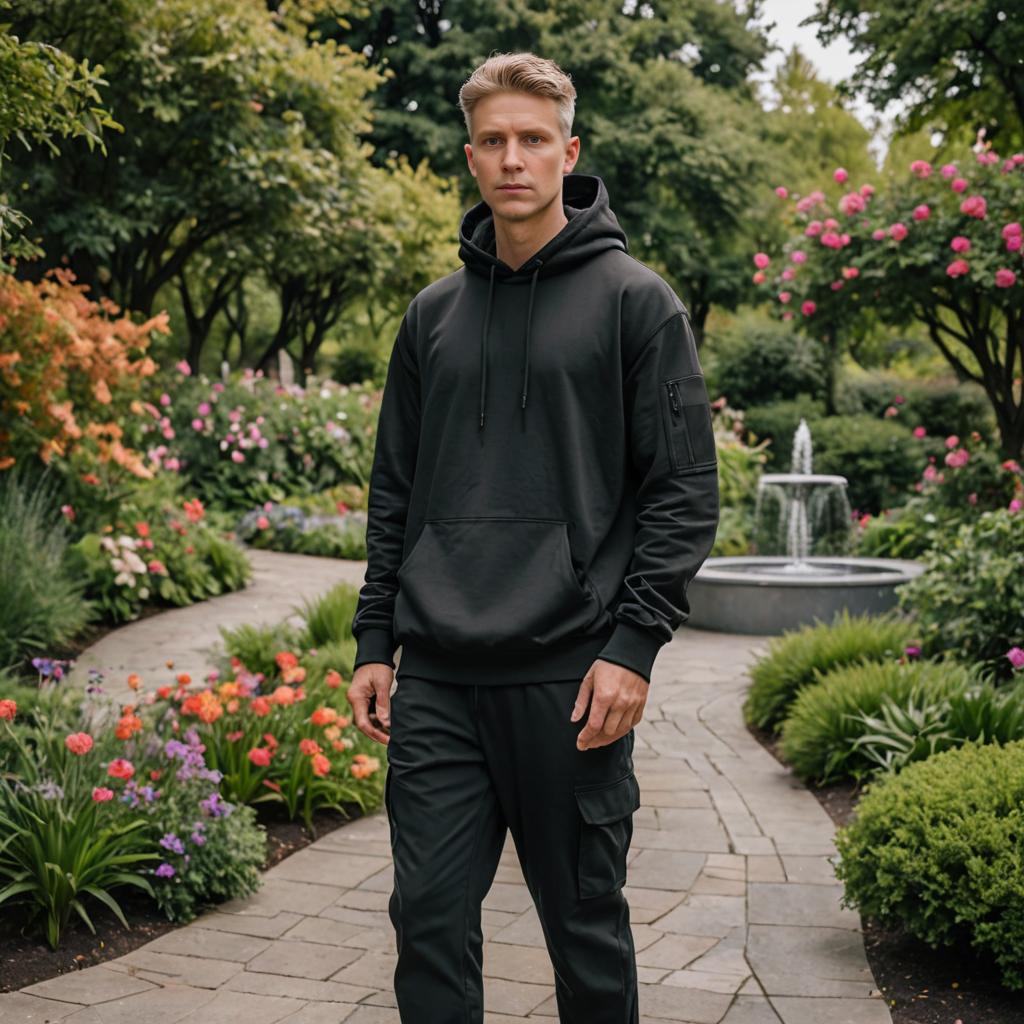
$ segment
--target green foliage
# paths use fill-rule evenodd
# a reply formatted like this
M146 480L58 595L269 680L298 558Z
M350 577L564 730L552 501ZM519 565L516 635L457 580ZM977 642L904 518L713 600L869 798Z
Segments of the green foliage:
M743 706L744 720L759 727L779 731L792 703L803 688L815 683L821 674L848 664L870 661L890 661L900 657L913 635L913 625L903 616L893 613L883 616L852 616L845 610L830 623L819 622L788 631L770 641L766 654L753 667L750 673L752 682Z
M759 441L768 441L766 471L775 472L787 472L791 469L792 440L801 418L807 419L809 426L824 416L824 403L804 395L792 400L775 402L746 409L744 413L744 423L747 430Z
M47 474L34 481L25 473L14 470L0 476L0 667L12 668L22 665L26 658L70 643L91 619L96 609L85 593L85 583L73 570L68 559L68 531L60 511L58 482Z
M846 375L839 384L837 398L837 411L844 415L868 414L881 418L889 408L896 408L899 422L912 428L923 426L928 434L938 438L954 435L966 437L976 430L988 434L996 429L991 407L981 387L973 382L947 378L915 379L884 372L877 371L855 377Z
M117 813L117 808L92 800L93 781L81 758L97 759L102 753L94 747L87 755L74 755L66 748L54 722L40 715L40 724L28 740L6 721L0 722L0 735L18 748L13 767L0 778L0 904L12 901L33 922L42 917L46 941L56 949L74 911L95 935L96 931L88 911L93 903L105 904L128 927L122 908L111 891L131 885L152 894L151 885L139 872L141 862L159 858L151 849L144 820ZM106 745L107 753L112 750L111 736Z
M303 646L318 648L334 642L352 639L351 625L358 599L358 589L351 584L343 582L336 585L323 594L304 602L301 611L306 627L303 637Z
M237 659L250 672L255 674L262 673L265 678L271 678L276 671L275 658L280 651L287 651L299 646L302 633L301 627L287 619L271 625L244 624L234 628L218 627L225 654L223 668L226 673L230 668L230 659Z
M1014 990L1024 989L1024 861L1021 857L1021 836L1024 831L1024 740L1003 745L971 743L935 755L868 784L858 804L855 820L838 831L835 842L840 856L835 871L845 887L843 902L889 927L900 926L933 948L970 944L975 951L990 958L1000 967L1003 985Z
M1024 646L1024 572L1020 571L1024 554L1024 513L993 509L960 526L947 544L934 549L925 555L926 572L899 588L901 606L913 611L920 640L926 655L950 651L965 661L977 663L1003 680L1014 671L1005 654L1014 646Z
M790 324L761 318L751 325L741 319L710 342L709 389L714 396L724 396L730 405L743 409L809 396L813 399L823 399L826 385L823 374L821 347L819 343L796 332Z
M822 786L846 777L860 779L883 768L890 770L954 745L958 740L944 728L949 707L942 701L977 681L975 673L961 665L928 661L905 662L889 661L846 664L821 674L817 682L801 689L792 704L781 730L780 752L798 776ZM874 717L888 713L893 742L887 744ZM879 745L892 755L899 748L899 759L875 757ZM904 713L898 718L891 717L890 708L901 708ZM906 736L910 742L904 747L901 741Z

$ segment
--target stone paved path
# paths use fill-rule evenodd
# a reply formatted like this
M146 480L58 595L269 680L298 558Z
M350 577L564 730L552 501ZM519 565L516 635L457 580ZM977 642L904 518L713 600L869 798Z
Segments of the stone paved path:
M749 681L744 671L766 640L683 629L659 656L644 719L638 727L634 756L644 804L635 816L627 888L641 983L640 1006L642 1024L891 1024L890 1014L869 970L856 912L839 906L841 888L832 871L834 825L814 797L749 735L739 708ZM381 811L323 837L266 872L262 889L249 900L233 901L119 959L0 996L0 1023L59 1021L69 1024L235 1024L400 1024L393 996L394 934L386 913L392 878L387 819ZM551 965L510 836L484 910L486 1024L557 1019ZM281 565L316 589L341 577L361 583L364 563L333 564L299 558L299 563ZM130 627L162 664L169 637L185 640L183 630L149 632ZM220 598L220 611L242 615L251 593ZM209 633L214 605L206 605L188 626ZM103 643L132 665L121 631ZM274 569L271 593L295 599ZM258 553L268 580L271 562L292 557ZM278 611L262 604L257 609L269 621ZM173 647L199 649L196 636Z

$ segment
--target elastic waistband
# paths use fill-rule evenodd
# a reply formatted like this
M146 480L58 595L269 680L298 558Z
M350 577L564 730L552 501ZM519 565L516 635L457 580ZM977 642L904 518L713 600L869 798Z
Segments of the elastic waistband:
M437 681L473 685L497 685L538 682L548 680L582 679L610 638L614 626L606 632L574 639L535 653L524 654L518 653L461 654L429 647L411 642L401 646L396 675L399 680L403 674Z

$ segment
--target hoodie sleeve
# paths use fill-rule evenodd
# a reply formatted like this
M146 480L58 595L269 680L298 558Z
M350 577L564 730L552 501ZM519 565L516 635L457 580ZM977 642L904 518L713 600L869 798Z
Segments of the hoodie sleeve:
M396 572L402 561L406 522L419 441L420 419L420 395L419 376L407 313L402 320L390 357L379 417L369 488L367 534L367 568L351 626L358 645L352 670L369 661L395 665L393 658L395 649L392 619L398 587Z
M687 311L681 309L668 317L645 342L624 377L624 400L632 464L638 479L635 545L614 614L618 624L598 658L627 667L650 681L653 664L660 649L690 614L686 589L713 547L719 519L719 498L717 460L709 400Z

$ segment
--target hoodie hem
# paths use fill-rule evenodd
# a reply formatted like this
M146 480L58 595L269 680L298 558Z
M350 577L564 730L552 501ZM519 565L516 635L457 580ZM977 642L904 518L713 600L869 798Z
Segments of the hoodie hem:
M521 654L511 653L465 654L431 648L411 641L402 646L396 678L408 675L435 681L471 685L499 685L536 682L548 679L582 679L611 637L613 630L607 630L599 634L579 638L535 653Z

